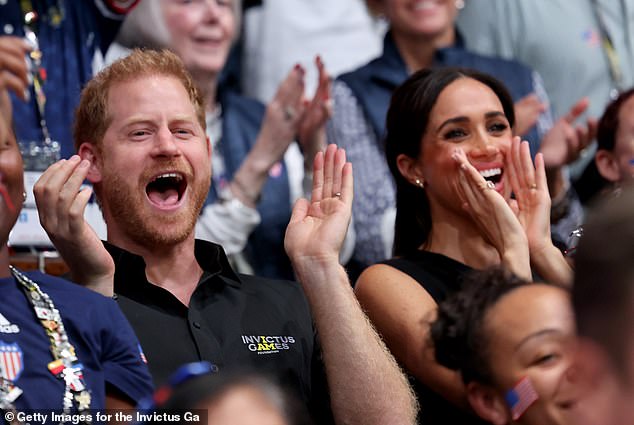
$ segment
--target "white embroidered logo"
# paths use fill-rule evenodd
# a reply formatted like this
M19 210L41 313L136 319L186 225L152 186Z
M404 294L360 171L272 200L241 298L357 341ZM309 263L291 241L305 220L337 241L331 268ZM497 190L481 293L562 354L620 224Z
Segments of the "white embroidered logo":
M4 333L8 334L13 333L19 333L20 331L19 327L17 325L10 323L0 312L0 333Z

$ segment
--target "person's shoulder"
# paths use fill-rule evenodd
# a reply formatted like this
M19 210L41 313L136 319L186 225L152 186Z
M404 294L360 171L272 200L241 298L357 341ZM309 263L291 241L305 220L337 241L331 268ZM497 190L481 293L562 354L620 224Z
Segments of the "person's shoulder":
M530 74L534 71L529 66L515 59L508 59L496 56L477 53L469 50L464 50L464 55L470 57L475 62L477 62L491 70L502 70L514 73Z
M396 266L395 262L401 261L399 259L393 259L378 263L377 263L366 268L359 276L355 284L355 290L357 291L363 288L376 285L376 284L383 285L383 282L387 282L395 280L412 279L409 275Z
M381 58L378 57L371 60L365 64L355 69L341 74L337 76L336 80L344 82L348 84L352 81L362 80L366 80L370 78L375 67Z

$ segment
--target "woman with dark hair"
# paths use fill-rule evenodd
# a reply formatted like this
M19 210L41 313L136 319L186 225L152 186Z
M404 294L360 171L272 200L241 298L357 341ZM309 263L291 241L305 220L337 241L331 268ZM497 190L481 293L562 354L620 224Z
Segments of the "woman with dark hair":
M437 318L430 328L438 364L459 372L466 389L467 398L471 407L480 417L496 425L515 423L531 425L552 425L573 424L571 416L580 406L576 402L578 397L571 371L573 356L572 343L575 338L574 317L567 288L555 285L526 281L498 268L480 272L473 272L466 278L462 289L439 305Z
M396 181L397 205L394 254L398 257L370 267L363 272L356 284L357 296L395 356L414 378L421 405L421 423L468 423L474 420L453 405L467 407L464 387L455 373L435 363L429 338L429 326L438 303L460 288L462 275L468 270L485 268L501 264L529 281L532 267L547 280L566 283L570 280L570 270L562 255L551 242L549 216L550 203L542 154L537 154L533 165L527 143L513 137L511 129L514 122L513 104L504 86L492 77L472 70L446 68L416 72L395 91L387 117L386 155L390 169ZM511 200L511 190L516 198Z
M619 189L621 183L632 179L634 175L634 87L620 94L618 98L611 102L607 107L599 123L597 134L597 151L595 155L595 165L602 180L600 187L596 189L605 188Z
M332 87L334 112L327 126L328 141L345 148L350 159L355 165L356 188L353 212L356 240L351 266L352 272L360 272L366 267L389 257L392 249L395 199L395 188L386 165L382 143L385 132L386 113L394 90L413 73L422 69L449 67L469 67L494 76L505 83L514 101L515 121L513 132L528 141L533 155L539 150L544 153L546 165L549 171L549 187L554 199L563 198L566 193L565 178L560 168L593 139L594 129L593 125L573 127L572 123L587 107L587 101L580 102L572 108L566 120L560 119L553 126L545 91L540 77L531 69L518 62L476 54L465 47L463 39L454 26L462 1L450 0L365 0L368 5L387 20L389 25L381 55L362 67L338 77ZM558 214L575 222L560 232L567 236L569 227L575 228L581 222L574 217L575 209L563 208Z

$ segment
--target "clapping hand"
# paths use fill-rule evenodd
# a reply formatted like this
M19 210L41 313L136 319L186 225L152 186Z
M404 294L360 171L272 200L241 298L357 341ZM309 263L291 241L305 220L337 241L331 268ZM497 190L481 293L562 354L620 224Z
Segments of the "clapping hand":
M304 100L304 113L299 124L298 135L298 140L303 150L308 165L317 152L325 149L326 145L325 125L328 120L332 116L333 110L332 100L330 95L331 85L331 81L321 57L317 56L315 61L319 74L319 83L312 100Z
M598 124L596 119L591 118L587 119L585 124L574 124L577 119L585 112L589 105L589 99L583 98L573 105L567 114L556 121L554 125L546 135L542 138L540 150L544 157L544 164L547 170L557 169L576 160L584 149L593 141L596 136L597 128Z

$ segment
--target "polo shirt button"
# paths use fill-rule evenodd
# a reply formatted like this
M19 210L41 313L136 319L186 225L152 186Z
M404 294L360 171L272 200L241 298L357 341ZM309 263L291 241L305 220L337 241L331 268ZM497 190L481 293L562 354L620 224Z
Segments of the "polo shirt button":
M196 321L195 320L192 324L195 328L200 329L201 327L200 323Z
M9 25L8 23L4 25L3 30L5 34L13 34L14 30L14 28L10 23Z

